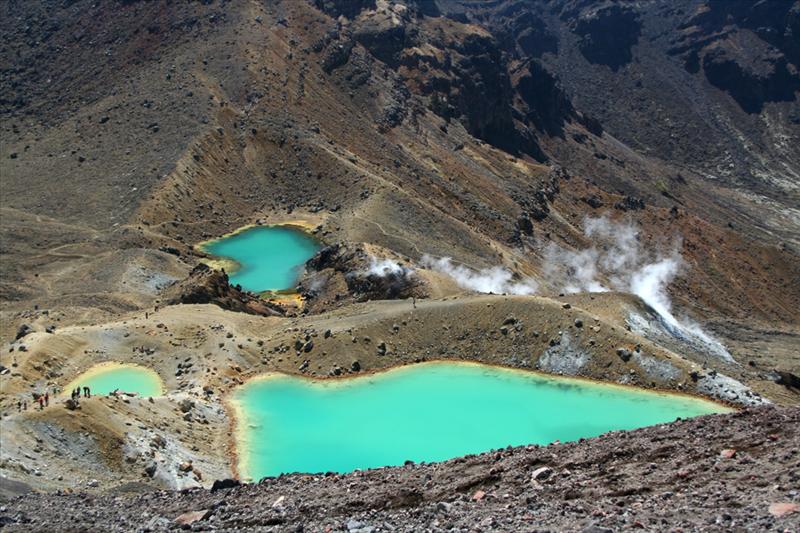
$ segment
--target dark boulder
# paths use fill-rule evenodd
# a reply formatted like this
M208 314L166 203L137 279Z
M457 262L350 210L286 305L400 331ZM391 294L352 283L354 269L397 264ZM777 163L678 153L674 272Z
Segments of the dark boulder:
M224 489L228 489L238 487L241 485L241 482L235 479L226 478L228 479L215 480L210 490L213 492Z
M634 196L626 195L622 200L614 204L614 208L620 210L624 211L641 210L645 208L645 203L643 199Z
M21 324L23 325L20 325L17 331L15 336L15 340L18 340L26 336L33 331L33 329L30 325L26 324Z
M776 374L775 383L782 385L788 388L793 389L800 390L800 377L790 372L777 370L773 373Z

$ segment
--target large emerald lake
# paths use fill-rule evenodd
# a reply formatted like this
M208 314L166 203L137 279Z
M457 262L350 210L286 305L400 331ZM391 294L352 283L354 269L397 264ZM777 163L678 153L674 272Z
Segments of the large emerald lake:
M237 414L237 444L240 472L246 480L292 472L344 472L365 468L401 464L405 461L436 461L511 445L542 444L594 436L613 430L630 429L711 413L728 411L724 406L697 398L666 394L469 363L433 362L409 366L358 378L331 380L312 380L279 374L253 379L235 392L232 398Z
M318 242L300 229L288 226L264 226L251 228L217 240L206 243L202 247L208 253L231 260L239 266L236 270L228 273L232 284L239 284L245 289L255 292L284 290L293 288L306 261L314 255L321 246Z

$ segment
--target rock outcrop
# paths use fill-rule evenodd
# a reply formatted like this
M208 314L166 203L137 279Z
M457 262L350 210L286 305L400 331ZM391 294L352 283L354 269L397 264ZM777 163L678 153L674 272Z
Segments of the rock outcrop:
M299 291L306 300L307 307L314 312L334 305L339 306L348 302L374 300L401 299L427 296L427 290L423 282L414 272L412 268L397 261L378 258L370 253L362 246L343 243L338 243L322 249L306 263L306 273L299 285Z
M162 301L167 305L184 304L213 304L228 310L266 316L280 316L284 314L281 308L243 290L239 287L231 286L227 274L223 271L213 269L206 264L200 263L189 273L188 277L183 280L176 282L164 289Z

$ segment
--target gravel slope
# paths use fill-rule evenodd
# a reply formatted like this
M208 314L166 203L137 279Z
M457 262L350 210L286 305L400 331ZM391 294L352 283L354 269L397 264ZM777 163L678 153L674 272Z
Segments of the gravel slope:
M540 447L516 448L437 463L325 476L294 475L216 491L193 489L180 492L151 492L135 495L40 494L28 493L0 506L0 523L9 531L157 531L185 527L193 530L334 531L532 531L536 530L597 531L630 529L688 531L797 531L800 526L800 407L760 407L726 415L714 415L628 432L618 432L580 442Z

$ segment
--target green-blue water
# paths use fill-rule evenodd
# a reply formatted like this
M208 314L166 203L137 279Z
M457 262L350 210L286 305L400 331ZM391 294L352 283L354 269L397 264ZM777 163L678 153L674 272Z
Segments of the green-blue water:
M244 289L256 292L271 290L285 290L293 287L297 280L305 262L315 254L320 247L319 243L301 230L284 226L266 226L252 228L233 235L206 244L204 248L208 253L233 260L239 264L238 270L229 274L231 283L241 285Z
M75 380L64 390L68 395L73 387L90 387L92 395L105 395L117 389L121 392L137 393L143 397L162 395L162 383L158 375L150 369L134 366L112 365L102 365L91 369Z
M238 419L237 440L242 475L251 479L291 472L343 472L371 467L402 464L405 460L436 461L511 445L544 444L595 436L611 430L629 429L727 410L721 405L691 397L664 394L474 364L435 362L404 367L379 374L352 379L315 381L278 374L246 383L234 395Z

